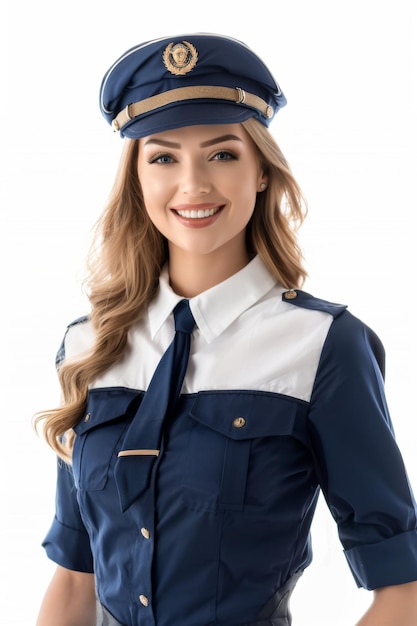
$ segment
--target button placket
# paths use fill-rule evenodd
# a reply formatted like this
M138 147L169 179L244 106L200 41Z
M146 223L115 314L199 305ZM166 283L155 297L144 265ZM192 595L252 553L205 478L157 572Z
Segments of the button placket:
M144 626L155 626L155 621L153 608L151 573L153 560L155 532L154 531L154 522L149 516L149 511L153 511L155 502L154 495L154 481L152 481L150 487L130 508L130 512L136 527L136 539L132 555L132 560L134 572L134 581L132 581L136 591L136 606L134 612L135 620Z

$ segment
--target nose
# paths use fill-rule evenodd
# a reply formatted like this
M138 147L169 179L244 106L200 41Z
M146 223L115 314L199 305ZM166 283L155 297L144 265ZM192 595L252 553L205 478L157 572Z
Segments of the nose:
M208 193L211 187L211 184L206 169L203 164L193 162L191 163L184 164L181 174L180 183L179 185L181 192L191 197L197 196Z

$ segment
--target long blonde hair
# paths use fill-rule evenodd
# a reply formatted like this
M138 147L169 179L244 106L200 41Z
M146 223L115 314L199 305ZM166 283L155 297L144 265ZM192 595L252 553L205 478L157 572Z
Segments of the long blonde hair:
M95 334L95 343L90 353L74 360L68 360L59 367L58 374L62 391L63 402L60 407L38 413L33 420L37 429L43 424L43 434L48 444L65 460L70 461L74 434L72 430L85 410L89 385L122 357L127 343L129 329L137 322L155 294L161 269L168 259L168 243L151 222L145 208L137 173L138 141L126 139L116 179L105 210L96 225L87 265L86 291L91 304L91 319ZM242 123L257 148L261 166L268 176L268 188L258 195L254 211L247 228L247 245L250 252L258 254L271 272L285 288L301 287L306 277L301 250L297 238L297 232L306 215L306 204L300 189L281 150L268 130L253 118Z

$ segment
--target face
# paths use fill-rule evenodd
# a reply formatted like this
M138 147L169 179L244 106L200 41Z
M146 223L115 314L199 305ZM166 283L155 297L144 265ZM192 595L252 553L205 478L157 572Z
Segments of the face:
M254 210L256 195L260 190L260 183L267 181L260 167L253 141L240 124L222 125L192 126L154 134L139 140L138 173L148 214L155 226L168 240L170 260L174 254L204 255L208 258L221 254L224 259L248 258L245 243L245 230Z

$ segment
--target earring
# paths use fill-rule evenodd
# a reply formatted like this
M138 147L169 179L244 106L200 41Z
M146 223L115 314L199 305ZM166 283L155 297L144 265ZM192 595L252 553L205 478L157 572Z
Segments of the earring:
M265 190L267 185L265 184L267 183L261 182L260 185L260 191L264 191Z

